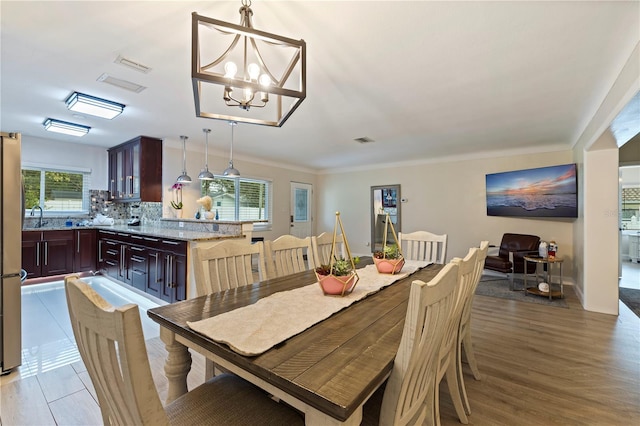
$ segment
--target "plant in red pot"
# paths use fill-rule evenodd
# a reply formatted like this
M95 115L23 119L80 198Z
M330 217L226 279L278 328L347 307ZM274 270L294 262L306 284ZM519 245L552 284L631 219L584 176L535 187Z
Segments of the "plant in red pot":
M334 227L333 240L330 256L330 263L327 265L321 265L314 270L319 284L322 290L325 295L338 295L343 296L352 292L359 279L356 270L355 264L359 262L359 258L351 256L349 245L340 217L340 212L336 212L336 218ZM336 257L336 239L338 228L343 236L344 244L344 248L348 257L347 259Z
M389 214L387 212L384 229L383 251L374 251L373 256L374 262L379 273L386 274L395 274L400 272L405 263L402 251L392 222ZM388 244L387 237L390 230L396 244Z
M405 263L404 258L397 244L393 244L391 245L384 245L383 251L377 251L373 253L373 259L379 273L388 274L394 274L400 272Z

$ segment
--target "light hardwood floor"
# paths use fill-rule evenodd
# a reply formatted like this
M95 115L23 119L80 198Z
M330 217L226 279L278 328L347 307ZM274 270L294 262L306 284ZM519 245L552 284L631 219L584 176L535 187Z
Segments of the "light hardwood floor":
M465 377L472 410L469 425L618 425L636 424L640 418L640 320L621 303L619 317L587 312L582 309L572 289L568 287L566 291L568 309L480 296L475 297L472 324L473 340L482 380L476 382L469 373ZM0 421L3 426L24 425L88 425L101 424L100 413L92 387L83 365L80 361L44 373L4 383L0 389ZM167 385L163 370L166 351L157 337L146 341L153 373L161 398L165 398ZM442 425L459 425L444 384L441 388ZM202 356L194 355L194 364L189 377L190 388L197 385L205 374Z

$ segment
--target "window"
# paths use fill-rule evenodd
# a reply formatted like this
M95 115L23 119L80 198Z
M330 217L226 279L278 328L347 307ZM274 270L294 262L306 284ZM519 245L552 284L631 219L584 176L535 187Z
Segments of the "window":
M25 208L28 212L35 206L41 206L46 213L72 213L87 212L89 208L88 203L89 171L74 171L25 166L22 170L22 176L24 184Z
M213 209L217 212L218 220L243 221L262 221L267 220L271 223L271 206L270 199L271 181L243 178L235 178L217 177L211 181L202 181L202 194L211 196L213 203Z

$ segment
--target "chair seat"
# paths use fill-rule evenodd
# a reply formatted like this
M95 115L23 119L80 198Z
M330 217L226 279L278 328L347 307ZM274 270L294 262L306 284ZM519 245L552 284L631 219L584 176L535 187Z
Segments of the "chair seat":
M235 425L304 425L304 416L285 404L276 402L269 398L267 394L244 380L232 374L222 374L206 382L167 405L165 409L171 425L202 425L206 424Z
M512 271L513 264L507 259L497 256L487 256L485 260L485 268L499 272L508 273Z

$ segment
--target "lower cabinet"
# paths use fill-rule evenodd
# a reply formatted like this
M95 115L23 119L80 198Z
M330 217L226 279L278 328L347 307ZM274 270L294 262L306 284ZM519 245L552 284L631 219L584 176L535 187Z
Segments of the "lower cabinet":
M118 280L165 301L172 302L186 299L187 255L187 242L168 239L143 236L118 232L100 230L98 236L99 268L102 273Z
M73 272L74 254L74 234L72 230L53 230L51 231L23 231L22 236L22 268L27 271L27 278L33 278L50 276L68 274Z
M74 266L73 268L74 272L80 272L97 271L97 247L96 249L97 231L94 229L78 229L74 231Z

